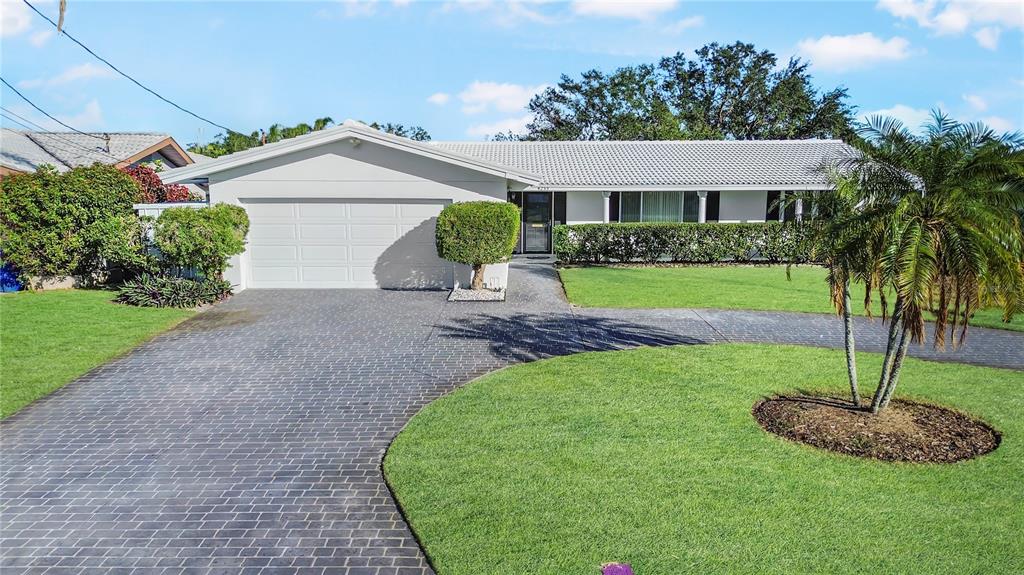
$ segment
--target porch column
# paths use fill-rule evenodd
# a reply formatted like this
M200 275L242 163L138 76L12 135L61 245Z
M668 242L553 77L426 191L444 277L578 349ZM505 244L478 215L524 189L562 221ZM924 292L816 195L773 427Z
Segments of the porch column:
M602 192L603 204L603 223L610 223L610 202L611 192L605 191Z
M795 218L796 222L802 222L803 210L802 198L798 198L795 202Z
M697 191L698 199L698 223L706 223L707 201L707 196L708 192L704 191Z
M781 191L779 198L778 221L782 223L785 219L786 203L786 191Z

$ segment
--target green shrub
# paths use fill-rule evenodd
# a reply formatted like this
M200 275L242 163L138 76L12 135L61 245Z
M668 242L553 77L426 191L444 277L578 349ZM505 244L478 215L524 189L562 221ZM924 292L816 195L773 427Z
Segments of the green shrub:
M517 242L520 224L520 212L518 206L505 202L476 201L449 204L437 218L436 231L437 254L443 259L472 266L473 270L472 289L482 289L484 269L487 264L505 262L511 255Z
M206 277L220 278L227 267L229 258L243 252L245 248L245 237L248 232L249 221L245 210L239 206L221 203L201 208L170 208L163 211L156 220L154 231L154 241L161 254L163 266L173 271L196 270Z
M35 173L9 176L0 180L0 249L5 257L18 271L23 281L40 276L66 277L74 275L91 276L110 268L132 269L147 266L141 235L136 235L135 225L129 221L135 217L132 205L139 199L141 191L134 180L114 167L97 164L60 173L45 166Z
M565 263L640 262L646 263L667 262L712 263L723 261L742 263L758 261L799 263L809 261L811 252L811 226L807 224L769 222L748 224L642 223L583 224L557 226L554 230L554 251L559 260Z
M196 279L146 274L124 283L119 289L115 301L126 304L143 307L165 307L192 308L221 301L230 295L232 291L231 285L224 280L209 278Z

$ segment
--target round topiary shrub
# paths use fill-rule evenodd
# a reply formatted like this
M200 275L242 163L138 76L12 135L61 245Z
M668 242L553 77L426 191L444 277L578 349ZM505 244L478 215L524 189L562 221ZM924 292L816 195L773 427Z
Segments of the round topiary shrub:
M518 239L520 224L520 209L512 203L489 201L474 201L451 204L445 207L437 219L436 230L436 243L438 255L443 259L471 266L473 270L471 288L477 290L483 288L484 270L486 265L507 261L511 255Z

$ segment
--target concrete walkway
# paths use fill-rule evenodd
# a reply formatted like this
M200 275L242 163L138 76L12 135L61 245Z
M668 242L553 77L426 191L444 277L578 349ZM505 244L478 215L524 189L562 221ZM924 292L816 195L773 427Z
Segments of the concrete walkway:
M431 572L382 479L380 461L391 439L421 407L472 378L508 364L575 352L652 345L746 341L834 346L841 344L841 325L834 317L797 314L695 310L612 310L572 308L565 301L553 268L526 260L512 265L510 298L505 304L446 303L444 293L357 290L247 291L86 376L0 423L1 569L5 573L114 573L119 572L422 574ZM1024 334L977 329L966 347L941 358L1024 370ZM882 327L862 320L857 326L861 349L880 349ZM928 347L911 351L921 357L940 357Z

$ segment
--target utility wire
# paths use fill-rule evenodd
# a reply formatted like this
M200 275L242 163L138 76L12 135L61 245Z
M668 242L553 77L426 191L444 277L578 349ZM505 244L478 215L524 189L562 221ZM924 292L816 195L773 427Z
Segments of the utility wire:
M5 117L10 121L21 126L31 133L30 140L33 136L40 137L44 137L61 142L92 154L101 154L111 159L116 163L124 160L98 148L91 148L60 136L50 131L46 128L25 117L18 114L10 109L0 106L0 110L9 115ZM26 123L32 125L27 127ZM69 148L63 148L65 151ZM16 120L17 117L20 121Z
M202 121L231 133L243 134L197 114L168 99L155 91L144 85L134 78L121 70L104 58L100 56L81 42L69 34L66 29L63 29L49 17L44 14L27 0L22 1L37 14L46 20L56 28L59 34L62 34L74 42L91 55L105 64L122 76L159 99L184 112Z
M81 131L61 121L38 106L25 96L13 86L1 77L0 78L0 82L1 82L35 109L52 120L76 133L104 141L106 140L101 137Z

